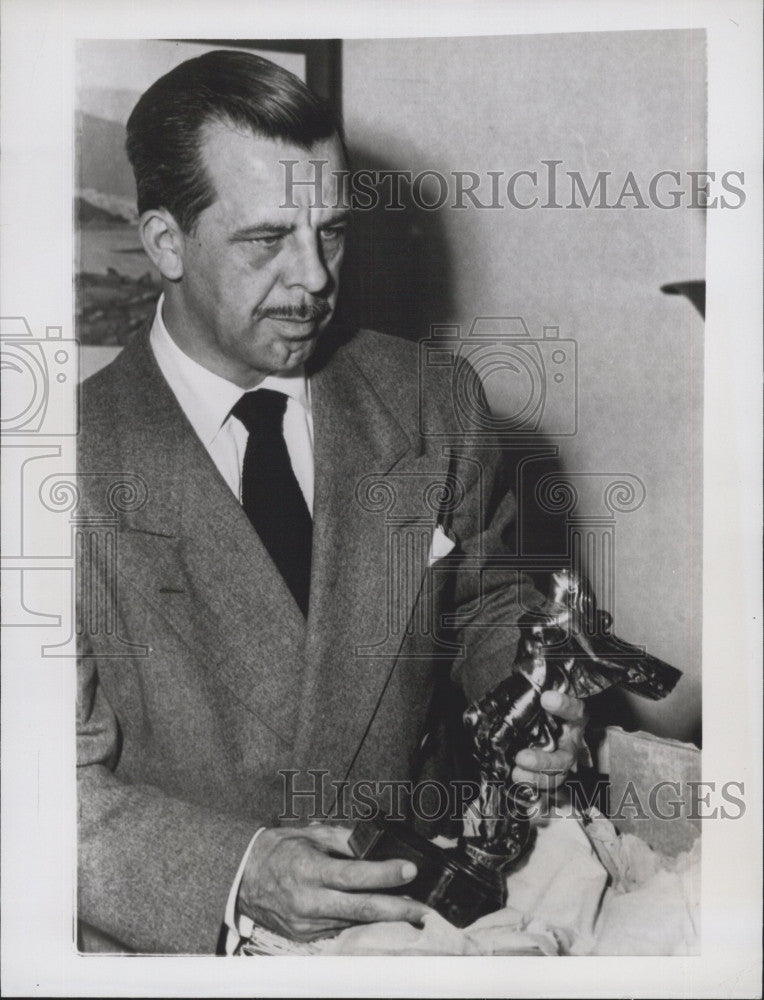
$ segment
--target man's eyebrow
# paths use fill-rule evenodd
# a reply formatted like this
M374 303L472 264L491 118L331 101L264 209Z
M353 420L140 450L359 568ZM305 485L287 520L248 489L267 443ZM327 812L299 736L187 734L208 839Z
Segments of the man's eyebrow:
M281 236L288 235L294 231L295 225L285 225L274 222L263 222L241 228L233 232L230 237L230 241L242 241L264 236ZM348 209L334 215L319 227L323 229L348 222L351 217L351 213Z
M347 209L337 213L323 223L319 228L323 229L349 222L351 218L351 211Z
M251 239L259 236L286 235L294 231L295 226L264 222L242 228L233 232L229 239L233 241Z

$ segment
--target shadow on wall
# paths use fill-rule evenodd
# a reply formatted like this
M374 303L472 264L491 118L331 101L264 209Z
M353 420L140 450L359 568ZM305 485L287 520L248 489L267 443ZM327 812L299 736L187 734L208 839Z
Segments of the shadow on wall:
M340 323L379 330L414 341L427 337L432 323L448 322L455 310L451 291L453 263L438 211L428 212L413 204L406 185L401 185L399 208L393 208L395 193L390 197L387 182L381 189L377 205L367 210L356 207L348 239L336 317ZM399 168L364 150L351 149L350 158L354 170L391 171Z

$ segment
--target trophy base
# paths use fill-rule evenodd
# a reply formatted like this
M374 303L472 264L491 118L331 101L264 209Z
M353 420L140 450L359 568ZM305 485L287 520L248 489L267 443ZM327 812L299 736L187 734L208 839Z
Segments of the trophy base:
M413 881L390 891L413 898L433 908L459 929L468 926L481 917L502 908L506 902L506 879L502 869L512 858L493 856L493 863L487 863L489 855L460 846L452 849L441 849L399 822L395 823L378 818L358 822L352 832L349 843L356 857L367 860L399 859L413 861L419 872Z

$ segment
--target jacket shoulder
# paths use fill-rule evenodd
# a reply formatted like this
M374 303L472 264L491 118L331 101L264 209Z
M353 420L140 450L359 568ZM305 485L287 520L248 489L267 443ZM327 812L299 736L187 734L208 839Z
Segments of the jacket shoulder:
M454 422L453 392L453 367L431 366L425 349L421 343L373 330L359 329L348 343L347 348L356 363L379 392L401 419L415 420L417 424L436 422L445 432Z
M105 449L110 454L118 445L121 430L136 418L136 390L143 377L141 361L142 345L136 340L124 347L113 361L83 381L79 394L80 414L78 443L78 460L85 465L92 460L101 460L101 452Z

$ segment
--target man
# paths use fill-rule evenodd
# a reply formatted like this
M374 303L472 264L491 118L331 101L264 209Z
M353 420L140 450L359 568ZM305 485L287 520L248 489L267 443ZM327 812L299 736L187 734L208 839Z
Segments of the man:
M347 218L338 184L347 163L341 132L326 107L292 75L253 54L212 52L172 70L143 94L128 123L128 152L136 175L142 243L162 277L163 291L152 328L84 386L79 462L83 511L103 512L105 476L111 499L120 480L136 488L136 502L113 503L120 516L115 570L89 567L111 604L125 655L104 655L96 637L85 635L79 672L79 910L83 947L155 952L212 952L248 933L254 922L293 938L313 939L357 922L422 919L423 905L383 890L406 884L417 872L405 861L352 861L345 824L284 825L284 820L345 817L335 807L342 785L392 788L443 771L447 747L431 735L445 723L436 706L453 680L473 699L506 675L515 657L518 613L539 600L526 578L489 567L515 506L497 450L467 439L447 455L437 439L420 435L417 354L413 344L364 330L350 334L328 329L337 294ZM550 695L546 705L566 722L559 751L520 757L513 776L552 790L571 765L583 722L580 702ZM394 565L386 515L394 506L397 530L426 523L431 573L418 555ZM438 369L422 395L430 426L456 430L449 376ZM448 512L450 537L473 568L460 572L456 553L438 573L436 559L447 547L438 511ZM319 184L285 184L287 160L302 181L313 177L311 161L323 161ZM444 484L459 494L450 506L442 498ZM445 613L453 615L447 634L439 627ZM440 489L440 506L422 502Z

